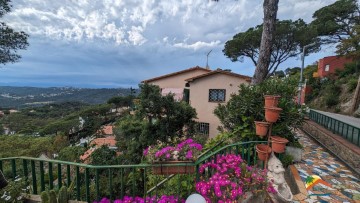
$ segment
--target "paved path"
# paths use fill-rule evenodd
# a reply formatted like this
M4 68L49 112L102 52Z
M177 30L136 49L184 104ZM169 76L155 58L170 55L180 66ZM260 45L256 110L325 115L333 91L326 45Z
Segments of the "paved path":
M343 122L354 126L360 128L360 119L358 118L353 117L340 114L332 113L318 110L310 109L312 110L323 114L338 120Z
M295 165L301 178L302 182L305 187L305 194L303 199L299 199L294 202L309 202L313 203L317 202L322 203L330 202L333 203L356 202L360 202L360 179L354 174L336 158L327 152L324 148L320 147L317 143L300 131L296 131L297 136L299 136L301 144L304 146L304 153L301 162L296 164ZM313 184L305 184L312 179L308 177L316 177L317 175L321 179Z

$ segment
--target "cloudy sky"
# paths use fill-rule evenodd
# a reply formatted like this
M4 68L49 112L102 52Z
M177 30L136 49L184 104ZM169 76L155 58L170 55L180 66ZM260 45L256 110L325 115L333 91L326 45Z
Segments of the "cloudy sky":
M13 0L13 10L1 19L17 30L23 30L30 35L29 41L30 45L28 49L20 52L22 58L20 62L0 67L0 85L49 87L47 86L104 87L135 87L142 80L191 67L206 65L206 53L213 50L209 58L209 64L212 69L219 68L230 69L234 72L250 76L254 74L254 65L249 61L233 63L223 55L222 50L226 41L230 39L237 33L262 23L262 0L222 0L218 3L206 0L58 0ZM314 11L336 1L334 0L280 0L278 15L279 20L303 18L306 22L310 22ZM329 47L307 57L305 64L309 64L327 55L333 55L334 47ZM281 70L289 67L300 66L301 60L294 59L280 65Z

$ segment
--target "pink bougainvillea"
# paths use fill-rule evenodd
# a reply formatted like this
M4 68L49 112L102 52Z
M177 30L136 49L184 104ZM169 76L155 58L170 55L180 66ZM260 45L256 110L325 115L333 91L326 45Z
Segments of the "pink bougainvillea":
M151 146L145 149L143 155L150 161L178 161L195 160L200 153L203 148L201 144L197 143L192 139L191 138L185 140L181 142L175 146L164 146L162 142L159 146Z
M206 170L211 171L211 176L207 178L203 178L202 180L196 183L196 190L205 198L208 203L215 202L237 202L246 197L248 191L254 194L266 191L272 193L276 193L276 190L273 188L271 183L265 179L267 171L246 165L242 159L241 156L233 154L228 154L226 155L218 155L215 159L200 166L199 172L203 174Z

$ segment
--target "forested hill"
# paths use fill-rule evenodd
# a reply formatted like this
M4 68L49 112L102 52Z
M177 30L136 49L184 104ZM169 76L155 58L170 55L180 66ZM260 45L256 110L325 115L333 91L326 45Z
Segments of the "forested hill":
M39 106L50 103L60 102L75 101L82 102L90 104L97 104L104 103L110 98L116 96L125 96L130 94L130 88L108 88L96 89L84 88L62 87L39 88L37 87L22 87L0 86L0 108L25 108L31 106ZM137 92L133 90L133 92Z

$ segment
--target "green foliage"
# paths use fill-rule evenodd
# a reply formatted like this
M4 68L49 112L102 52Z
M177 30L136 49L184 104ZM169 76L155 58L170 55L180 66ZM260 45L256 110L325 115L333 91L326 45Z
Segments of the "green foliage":
M348 92L351 92L355 90L358 84L358 79L356 78L351 78L347 83Z
M5 202L3 203L10 202L8 203L18 202L22 202L28 196L29 192L29 187L27 187L27 183L21 179L19 178L18 178L14 181L9 181L9 184L4 188L0 190L0 202Z
M228 103L223 105L221 104L215 109L214 113L220 120L222 125L219 129L234 134L234 138L238 141L253 140L258 139L255 135L255 128L254 121L260 121L264 120L264 102L263 95L280 95L281 97L279 101L279 107L283 109L277 122L273 127L272 133L287 138L290 142L294 141L293 136L288 127L295 127L300 126L303 120L303 116L298 112L298 108L293 100L294 95L296 95L297 80L289 78L280 79L276 78L272 79L269 79L258 85L252 86L241 85L237 95L232 95Z
M55 152L53 142L54 138L52 137L34 137L26 136L10 135L12 136L2 135L4 136L0 136L0 156L1 158L8 157L27 156L32 157L38 157L43 153L47 154L51 154Z
M116 152L108 147L107 145L102 145L102 146L94 151L91 155L91 164L94 165L113 165L117 164L116 157Z
M86 149L86 148L79 146L67 146L69 147L65 147L60 150L58 158L60 160L74 162L80 162L80 156L83 155Z
M317 31L322 38L324 42L331 43L338 43L337 48L337 54L349 56L355 58L360 59L360 47L359 43L360 37L360 19L359 4L357 0L338 0L332 4L324 7L316 11L313 15L314 20L311 24L317 29Z
M339 99L338 96L327 94L329 95L327 95L324 97L325 103L328 108L330 108L338 104L339 103Z
M284 168L287 168L288 166L293 164L293 160L294 160L292 155L286 154L282 154L280 158L281 163L282 163Z
M313 27L306 24L301 18L295 21L289 20L277 21L272 48L270 63L267 73L269 75L276 71L278 65L290 58L295 57L302 52L302 47L315 41L317 41L317 35L316 31ZM259 25L244 32L238 33L230 40L226 42L225 47L223 51L225 55L233 61L243 61L244 57L250 58L256 67L259 54L263 25ZM309 48L306 54L318 51L319 49L319 44Z
M155 145L157 140L166 143L176 137L188 136L194 132L194 127L195 122L193 120L196 116L196 111L188 104L184 102L176 102L172 95L161 96L159 87L157 86L146 84L141 84L140 87L141 91L139 95L139 102L137 105L137 110L135 116L130 115L119 120L114 131L120 149L124 150L124 153L121 158L128 163L140 163L142 155L142 150L151 145Z
M360 61L355 61L352 63L345 64L345 66L343 70L336 70L336 75L340 78L346 78L353 75L358 76L360 73Z
M232 133L223 132L210 139L208 139L204 146L204 151L211 149L214 147L213 151L217 151L216 150L221 148L222 147L232 143L232 139L233 135ZM221 142L223 143L221 144L216 147L215 146L220 143Z
M49 203L57 203L57 196L55 191L54 190L50 190L49 193Z
M326 106L330 108L338 104L339 102L339 92L341 92L341 87L335 83L329 83L325 88L325 94L324 99Z
M28 48L29 43L28 45L27 39L29 35L22 31L20 32L14 31L11 27L7 26L5 22L0 22L0 34L1 38L0 49L0 63L4 65L8 63L13 63L18 61L21 57L18 53L19 50ZM0 18L7 13L11 11L11 4L10 6L11 1L9 0L2 0L0 3Z
M131 95L127 95L129 96L116 96L111 98L106 102L109 104L113 104L117 107L128 107L132 105L132 101L135 97Z
M68 202L68 198L67 187L63 186L62 186L59 191L58 198L58 203L66 203Z
M336 42L341 41L344 36L350 35L352 31L352 27L355 25L359 25L360 23L359 15L358 10L359 8L356 0L339 0L334 3L330 5L324 7L316 11L313 15L314 20L312 23L313 26L315 26L320 36L327 36L332 42Z
M194 180L196 179L195 174L186 174L182 175L177 175L172 178L167 182L157 189L157 194L176 195L177 195L183 198L187 198L194 190L195 192L195 187ZM151 188L155 186L155 185L159 183L159 180L166 178L166 176L162 176L149 174L148 177L147 184L147 188Z
M48 191L45 191L41 192L41 202L44 203L49 203L50 201L50 196Z

